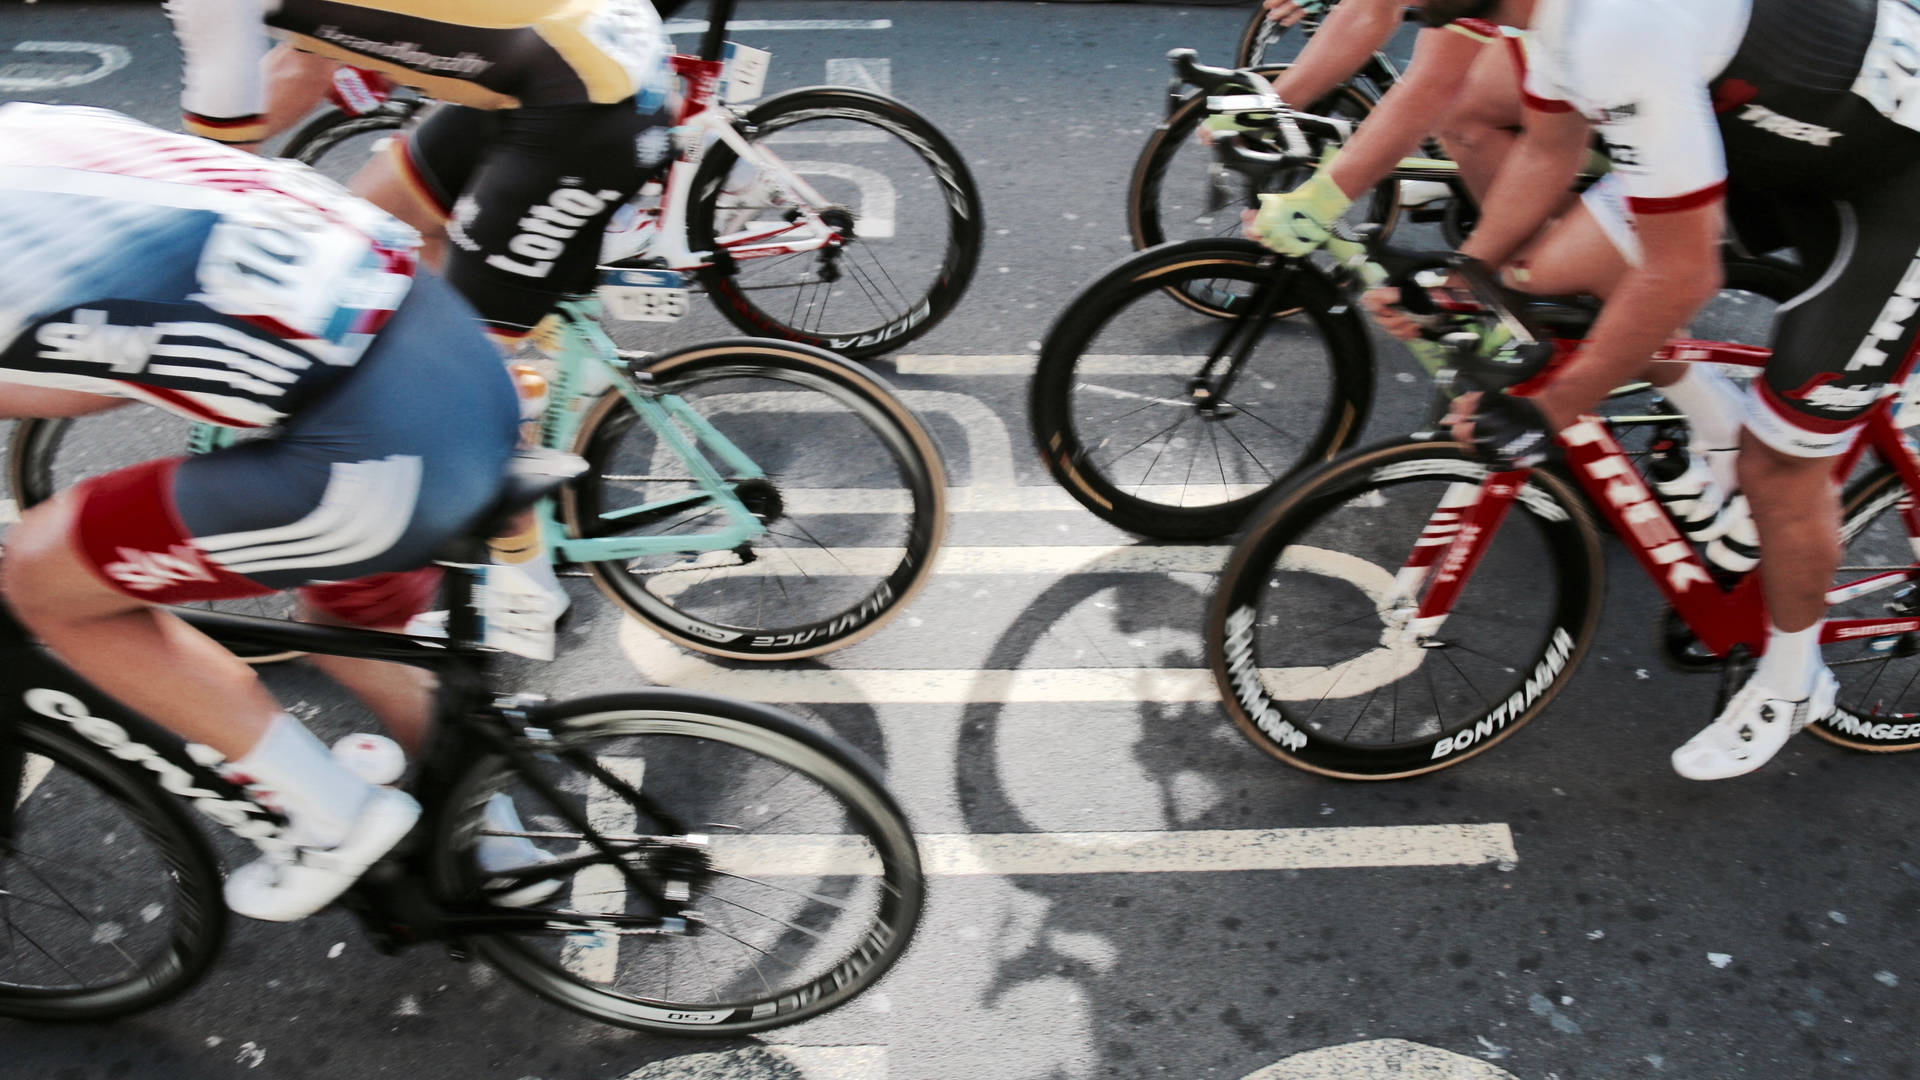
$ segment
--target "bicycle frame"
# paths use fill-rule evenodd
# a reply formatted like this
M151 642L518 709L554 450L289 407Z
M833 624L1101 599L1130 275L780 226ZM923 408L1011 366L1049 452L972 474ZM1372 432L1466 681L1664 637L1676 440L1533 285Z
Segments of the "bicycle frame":
M444 813L460 770L478 753L492 751L514 761L523 780L587 841L588 850L522 870L493 874L508 890L530 880L567 875L588 866L611 863L656 912L678 912L662 885L620 857L658 842L650 836L605 837L544 778L512 736L533 717L516 700L494 701L484 682L487 652L460 635L479 632L471 576L456 565L448 576L447 600L456 614L450 640L176 608L168 609L221 641L402 663L432 671L439 681L436 723L417 778L410 786L430 813ZM246 788L221 773L225 758L207 746L192 744L103 694L39 648L11 613L0 607L0 857L8 850L16 808L39 781L12 730L22 722L70 731L116 758L145 768L164 791L189 801L201 814L264 851L290 852L283 814L257 801ZM551 910L453 906L454 898L433 896L420 868L417 844L411 874L373 871L342 898L384 951L423 941L487 932L580 932L682 933L688 926L678 915L579 915ZM620 778L574 750L574 761L670 835L684 835L688 826Z
M1752 654L1763 652L1768 632L1759 573L1745 574L1728 589L1721 587L1599 417L1588 415L1556 436L1568 474L1705 648L1721 658L1742 647ZM1442 502L1398 576L1395 591L1405 632L1422 639L1437 632L1508 510L1521 495L1532 469L1489 474L1478 486L1457 483ZM1898 506L1916 551L1920 555L1920 511L1912 494L1920 491L1920 451L1896 423L1893 406L1898 394L1888 393L1874 406L1854 443L1834 460L1833 477L1840 486L1869 451L1898 474L1907 490ZM1766 348L1705 341L1678 341L1661 352L1659 359L1763 367L1771 353ZM1830 619L1824 626L1821 644L1920 631L1920 617ZM1908 582L1913 571L1891 568L1828 589L1828 604L1854 599ZM1522 397L1542 386L1551 373L1570 359L1578 343L1560 341L1549 368L1510 391ZM1889 385L1899 387L1915 362L1911 354Z
M733 481L766 477L763 469L681 399L659 391L633 370L597 321L598 302L590 298L562 302L562 344L541 431L541 445L571 452L577 437L583 404L610 386L619 392L677 460L689 470L699 490L601 514L597 520L641 527L664 516L706 504L717 508L726 520L720 528L696 534L569 538L549 498L538 506L548 551L575 562L613 561L652 555L731 550L766 532L765 526L734 493Z

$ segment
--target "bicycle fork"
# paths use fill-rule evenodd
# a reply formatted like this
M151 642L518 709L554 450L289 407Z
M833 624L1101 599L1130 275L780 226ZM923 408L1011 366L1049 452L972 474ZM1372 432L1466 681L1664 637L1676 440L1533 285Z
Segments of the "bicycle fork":
M1455 482L1450 484L1396 576L1392 591L1383 609L1382 646L1431 644L1532 471L1523 469L1489 474L1481 483Z

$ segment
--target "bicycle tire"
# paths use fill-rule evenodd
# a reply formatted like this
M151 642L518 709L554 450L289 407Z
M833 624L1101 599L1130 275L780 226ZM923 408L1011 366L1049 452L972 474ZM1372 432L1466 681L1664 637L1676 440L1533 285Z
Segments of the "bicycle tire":
M1879 652L1872 637L1825 645L1825 659L1841 682L1834 714L1807 726L1820 739L1857 751L1885 753L1920 750L1920 698L1909 698L1920 670L1920 640L1909 634L1892 639L1891 647ZM1849 486L1842 500L1842 576L1857 579L1863 571L1843 569L1857 565L1914 565L1914 577L1920 577L1909 533L1896 507L1909 493L1899 475L1884 464ZM1831 607L1827 618L1899 617L1887 611L1885 593L1877 593ZM1896 662L1903 671L1885 684L1902 688L1889 713L1883 700L1871 697ZM1899 609L1902 614L1915 609L1910 600ZM1873 531L1882 522L1891 527Z
M16 748L27 755L18 790L0 790L0 797L14 804L11 834L0 838L0 941L12 943L0 949L0 1016L49 1021L97 1021L130 1014L162 1003L196 983L219 953L227 920L218 864L206 839L149 773L76 736L38 723L12 721L0 736L0 755ZM61 984L25 982L41 958L54 964ZM62 931L45 929L42 918L78 932L71 951L55 942ZM83 973L128 964L93 985ZM34 929L17 925L34 919Z
M826 140L833 146L833 162L788 162L817 186L831 180L822 197L860 188L861 210L840 206L854 239L831 256L813 253L749 260L719 259L697 274L722 314L745 332L827 348L859 360L889 352L927 332L954 308L972 280L981 247L983 216L979 190L957 149L932 123L904 104L881 95L846 88L816 87L786 91L757 104L744 118L742 133L751 143L784 138ZM687 211L687 244L695 252L714 250L719 203L738 155L723 142L709 147L693 178ZM879 199L868 202L865 173L880 176L895 198L885 236L880 233ZM904 186L880 166L898 167L910 158L927 173ZM754 293L776 296L792 292L792 310L782 314L756 299ZM833 288L823 264L844 270L853 287ZM910 250L902 240L924 235L940 250ZM810 136L790 129L814 121L831 130ZM770 276L782 268L798 273L790 284L773 284ZM860 230L864 222L874 233L863 241Z
M553 704L529 717L547 736L526 746L551 786L576 799L574 808L605 835L644 835L647 825L633 803L578 764L585 757L634 786L691 827L712 832L710 871L693 879L689 907L705 916L703 933L655 936L627 946L614 930L475 936L472 944L489 962L537 994L578 1013L612 1024L673 1035L737 1036L803 1020L844 1003L879 979L907 948L920 917L926 888L910 823L864 757L836 739L814 732L769 705L665 689L600 696ZM563 858L588 850L587 843L503 755L481 757L455 782L435 848L437 884L455 897L483 891L488 876L467 853L484 827L482 808L496 792L506 792L544 853ZM610 862L570 873L564 900L556 899L556 923L648 913ZM684 1000L670 988L679 962L709 980L706 1000ZM719 952L746 956L745 969L720 973ZM855 926L825 925L843 912L860 921ZM656 872L648 861L635 867L640 874ZM602 897L622 898L610 913Z
M1278 305L1297 313L1271 319L1226 403L1197 401L1190 384L1202 360L1239 326L1210 320L1168 319L1155 294L1168 286L1185 291L1207 284L1224 299L1232 288L1242 303L1275 273L1272 254L1251 241L1219 239L1165 245L1124 259L1087 287L1059 314L1043 343L1030 392L1030 424L1042 457L1052 477L1096 516L1129 532L1166 539L1200 539L1229 535L1288 475L1349 447L1364 424L1374 391L1371 347L1359 316L1325 275L1301 259L1291 262L1296 292ZM1169 425L1157 406L1181 412ZM1203 461L1205 484L1191 482Z
M1281 761L1313 773L1351 779L1391 779L1427 773L1467 761L1512 735L1548 705L1576 671L1596 632L1604 586L1599 532L1572 484L1550 471L1536 469L1441 628L1449 637L1385 644L1382 602L1391 602L1397 574L1417 542L1435 542L1426 532L1444 493L1485 479L1487 468L1451 442L1416 440L1377 446L1322 467L1278 494L1256 514L1226 565L1205 619L1205 652L1227 712L1242 735ZM1426 678L1408 691L1419 713L1401 730L1401 685L1417 672ZM1548 614L1537 628L1520 628L1518 609L1537 605ZM1378 702L1387 680L1368 686L1368 678L1391 677L1391 699ZM1314 528L1344 512L1352 515L1317 536ZM1430 493L1394 489L1424 483L1440 488ZM1469 629L1481 638L1471 647L1460 639ZM1348 701L1360 704L1347 722Z
M1213 162L1211 150L1199 143L1196 133L1207 116L1206 92L1196 92L1182 101L1154 131L1143 146L1129 180L1127 206L1129 234L1135 250L1143 250L1168 241L1212 237L1238 237L1243 233L1240 214L1251 198L1251 181L1241 174L1222 169ZM1341 84L1307 111L1347 117L1358 123L1370 113L1376 100L1352 84ZM1376 184L1367 202L1363 221L1380 226L1383 239L1391 234L1399 215L1399 181L1390 175ZM1277 173L1260 190L1278 192L1296 188L1312 171L1311 164ZM1168 291L1177 301L1204 313L1222 315L1199 297ZM1205 189L1197 208L1184 197L1172 193ZM1269 78L1276 77L1285 67L1262 69ZM1324 140L1312 139L1316 151Z
M357 115L332 107L322 109L292 134L280 151L280 155L317 168L321 159L348 138L375 132L400 130L409 124L425 103L423 98L391 99L375 111ZM353 162L356 171L363 162Z
M114 444L117 455L129 448L117 437L98 436L86 439L87 448L64 454L76 424L89 421L87 417L17 419L7 452L6 475L8 486L21 512L41 503L79 479L125 465L184 453L188 447L186 434L174 434L169 424L187 422L151 412L157 422L144 425L142 445L151 449L129 454L106 468L91 459L97 445ZM292 594L276 593L265 596L193 604L237 613L278 618L291 618ZM250 646L232 644L227 646L234 655L251 665L278 663L305 655L297 650L263 650ZM120 410L112 410L89 416L114 417Z
M732 553L736 561L675 555L586 564L597 585L619 605L683 647L732 659L783 660L812 656L859 641L884 626L926 582L945 532L946 498L944 468L932 437L886 383L854 363L802 344L761 339L724 339L652 357L645 370L656 388L687 401L710 420L732 410L756 419L772 414L809 417L810 431L787 424L715 424L767 473L767 482L745 481L736 490L769 525L768 532ZM628 527L602 518L640 499L691 493L692 479L661 476L650 429L618 392L607 392L585 417L573 447L592 467L562 491L562 516L571 537L613 536ZM676 526L702 528L713 511L703 504ZM803 576L805 591L786 587L794 570ZM623 462L646 467L631 475Z
M1318 30L1320 19L1316 16L1307 16L1291 26L1267 19L1265 7L1256 5L1256 9L1243 29L1236 47L1234 67L1238 69L1258 67L1276 62L1281 42L1295 33L1309 37Z

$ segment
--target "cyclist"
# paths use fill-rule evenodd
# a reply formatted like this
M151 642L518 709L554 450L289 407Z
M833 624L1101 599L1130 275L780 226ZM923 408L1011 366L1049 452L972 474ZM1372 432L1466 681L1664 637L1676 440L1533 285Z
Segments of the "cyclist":
M1771 758L1794 732L1830 711L1837 686L1818 649L1827 590L1839 560L1838 505L1829 459L1845 451L1883 388L1910 368L1920 306L1920 211L1911 198L1920 177L1920 90L1911 59L1920 47L1920 13L1900 2L1872 6L1796 4L1783 0L1485 0L1429 0L1430 19L1483 16L1528 29L1535 46L1527 79L1525 131L1496 178L1478 227L1462 251L1491 265L1550 271L1560 223L1535 238L1584 155L1591 125L1605 139L1633 215L1642 258L1616 282L1580 356L1536 396L1470 395L1455 404L1455 431L1503 464L1537 461L1561 431L1619 383L1644 371L1652 354L1718 289L1720 236L1726 219L1753 250L1793 245L1817 281L1776 313L1773 360L1743 402L1737 468L1766 557L1759 568L1771 625L1765 651L1752 677L1714 721L1672 755L1675 769L1690 779L1716 779L1747 773Z
M382 74L449 102L360 170L352 190L412 226L425 238L421 262L444 276L477 310L495 341L508 350L530 335L560 297L593 289L602 234L614 213L670 155L665 121L669 50L657 14L647 0L511 0L482 9L399 0L346 4L323 0L169 0L168 9L182 47L184 127L189 132L249 148L290 125L321 99L338 60ZM529 517L524 529L494 542L495 560L518 565L541 581L559 614L568 603ZM285 39L265 65L270 28Z
M406 793L372 786L336 762L326 747L280 707L245 664L156 604L247 596L303 585L305 602L339 622L386 628L403 622L430 600L438 572L416 569L493 502L518 429L515 394L495 351L454 289L415 267L413 230L306 169L170 133L104 110L11 102L0 110L0 416L78 416L132 397L197 420L277 432L203 455L144 463L91 479L26 512L7 536L0 594L35 635L84 678L141 713L224 756L232 775L287 813L286 843L230 875L225 892L235 912L272 921L303 917L328 903L408 832L420 809ZM429 719L423 697L375 672L368 701L405 741L415 741Z

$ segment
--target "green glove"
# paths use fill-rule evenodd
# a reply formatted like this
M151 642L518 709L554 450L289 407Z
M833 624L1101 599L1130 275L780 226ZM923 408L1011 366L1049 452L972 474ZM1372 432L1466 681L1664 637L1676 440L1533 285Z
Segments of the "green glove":
M1324 166L1296 190L1282 194L1264 193L1259 196L1261 206L1248 230L1248 235L1275 251L1287 256L1306 256L1321 247L1330 237L1332 226L1351 205L1352 201L1330 177Z

